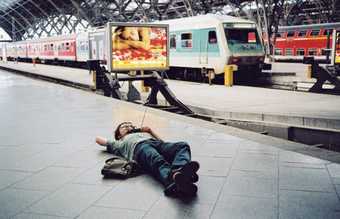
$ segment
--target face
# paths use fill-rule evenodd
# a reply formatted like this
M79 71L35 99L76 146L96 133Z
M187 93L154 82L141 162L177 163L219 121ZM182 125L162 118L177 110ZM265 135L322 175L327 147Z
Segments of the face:
M119 129L120 137L121 138L122 138L130 132L134 127L132 123L128 122L127 123L123 123L120 127Z
M125 27L124 30L121 35L124 39L128 40L132 40L137 41L139 40L139 35L138 31L136 27Z

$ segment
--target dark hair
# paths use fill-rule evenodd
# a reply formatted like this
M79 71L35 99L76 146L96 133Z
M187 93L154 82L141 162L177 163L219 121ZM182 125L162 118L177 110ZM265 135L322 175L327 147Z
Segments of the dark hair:
M122 125L128 123L132 123L130 122L124 122L120 123L117 127L114 132L114 136L116 140L119 140L120 132L120 130L119 130Z
M125 30L125 26L119 26L113 31L116 33L121 32L119 31L123 32ZM119 33L119 35L120 35L120 34Z

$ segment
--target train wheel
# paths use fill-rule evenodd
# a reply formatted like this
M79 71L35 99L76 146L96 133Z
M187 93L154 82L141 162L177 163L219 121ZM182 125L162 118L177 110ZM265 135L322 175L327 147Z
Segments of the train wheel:
M190 81L195 81L196 77L196 73L194 69L188 69L188 74L187 79Z
M201 73L203 72L199 69L194 69L195 73L195 81L198 82L203 82L205 77L204 73Z
M182 76L183 80L187 81L188 79L188 70L186 67L183 71L183 78Z

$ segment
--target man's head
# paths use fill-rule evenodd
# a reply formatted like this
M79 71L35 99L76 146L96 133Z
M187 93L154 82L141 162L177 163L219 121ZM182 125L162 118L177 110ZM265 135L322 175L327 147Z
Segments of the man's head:
M126 135L130 133L132 129L133 130L135 128L131 122L124 122L120 124L119 124L116 129L115 132L115 139L118 140L122 138Z

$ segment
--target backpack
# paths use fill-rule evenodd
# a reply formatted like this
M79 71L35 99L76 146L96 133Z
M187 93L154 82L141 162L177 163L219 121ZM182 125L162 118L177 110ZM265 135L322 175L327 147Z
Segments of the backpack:
M125 179L127 178L136 176L141 172L137 162L133 161L134 160L129 161L123 157L118 156L114 156L111 158L106 160L105 163L104 167L102 168L101 173L102 174L104 178L114 178Z

